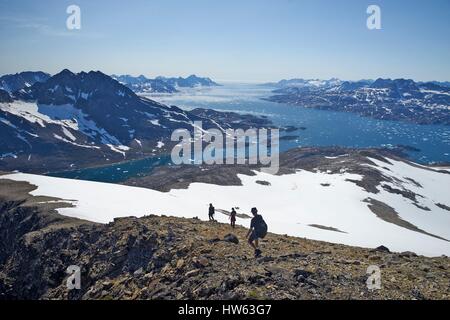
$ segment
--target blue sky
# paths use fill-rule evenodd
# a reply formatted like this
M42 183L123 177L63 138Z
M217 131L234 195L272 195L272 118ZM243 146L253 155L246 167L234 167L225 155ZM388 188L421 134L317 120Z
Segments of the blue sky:
M402 77L420 80L450 80L450 0L418 1L390 0L386 1L372 0L226 0L132 0L128 1L112 0L0 0L0 74L29 70L40 70L55 73L66 67L74 71L100 70L109 74L114 73L153 76L184 76L194 73L220 80L271 81L294 77L311 78L326 78L337 77L351 80L382 77ZM382 30L368 30L366 26L366 9L371 3L381 6ZM71 3L81 7L81 30L66 30L66 9Z

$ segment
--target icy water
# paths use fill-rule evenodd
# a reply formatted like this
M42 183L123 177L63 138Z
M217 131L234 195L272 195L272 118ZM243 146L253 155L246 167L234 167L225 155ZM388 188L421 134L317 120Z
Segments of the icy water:
M131 178L145 175L152 171L156 167L163 165L170 164L170 156L162 156L160 157L154 157L114 164L106 166L76 170L59 172L49 173L47 175L56 177L94 181L112 183L119 183Z
M165 104L175 105L187 110L199 107L204 108L266 116L278 126L288 126L303 127L307 129L286 133L290 136L298 136L292 139L280 141L280 152L298 146L332 146L336 145L350 147L382 147L400 145L411 146L421 151L409 151L410 158L419 163L450 162L450 127L439 125L419 125L403 122L378 120L359 116L351 113L317 110L266 101L261 98L271 96L271 89L253 84L227 84L220 87L188 90L174 95L154 95L149 97ZM148 173L153 167L169 163L170 159L163 157L133 161L101 168L95 168L52 174L57 176L107 182L120 182L128 178Z
M176 105L185 109L192 109L198 107L268 116L276 125L287 126L306 127L306 129L287 134L300 136L292 141L280 141L280 149L285 150L297 146L330 146L335 145L351 147L375 147L399 145L406 145L419 149L419 152L410 152L410 157L416 161L423 163L450 161L450 127L439 125L419 125L402 122L378 120L359 116L352 113L318 110L267 101L260 99L271 95L271 89L255 85L243 84L231 84L220 87L209 89L188 91L183 94L169 96L151 97L166 104Z

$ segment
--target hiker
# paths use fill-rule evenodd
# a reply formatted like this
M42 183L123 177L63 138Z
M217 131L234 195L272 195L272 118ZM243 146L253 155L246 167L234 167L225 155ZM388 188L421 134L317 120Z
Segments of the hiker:
M215 221L214 219L215 209L211 203L209 205L209 211L208 215L209 217L209 221Z
M259 247L258 239L261 238L261 239L265 237L267 233L267 225L263 219L261 215L258 215L258 211L255 207L251 209L251 213L252 213L254 217L252 218L250 228L247 234L248 242L254 249L255 251L255 257L259 257L262 253Z
M230 215L231 227L234 228L235 228L236 216L237 214L234 208L232 208L231 211Z

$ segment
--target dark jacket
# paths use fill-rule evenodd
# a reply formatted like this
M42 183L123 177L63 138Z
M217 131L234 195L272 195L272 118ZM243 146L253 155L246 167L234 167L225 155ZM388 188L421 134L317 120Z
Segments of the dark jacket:
M265 236L267 232L267 226L261 215L258 215L257 213L257 215L253 217L251 221L250 228L255 230L255 233L259 236Z

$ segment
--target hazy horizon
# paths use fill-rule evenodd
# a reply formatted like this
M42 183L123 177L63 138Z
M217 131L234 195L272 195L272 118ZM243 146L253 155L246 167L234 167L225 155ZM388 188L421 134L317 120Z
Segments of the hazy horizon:
M63 68L57 72L53 73L43 70L34 69L26 70L20 70L15 72L0 74L0 77L6 75L19 73L24 72L42 72L50 74L52 76L57 74L66 69L74 73L86 72L95 71L99 71L110 76L114 75L119 76L130 76L135 77L144 76L149 79L153 79L159 76L166 77L171 77L176 78L181 77L185 78L189 76L194 75L198 77L207 77L216 82L223 84L229 83L232 84L258 84L273 83L285 80L301 79L306 80L330 80L334 78L338 79L342 81L349 81L351 82L367 80L368 81L374 81L379 78L396 80L394 79L400 79L403 77L388 78L382 77L372 78L350 79L344 79L335 77L327 78L305 78L300 76L289 78L286 77L282 78L263 81L259 80L253 80L227 79L222 79L195 73L180 75L181 74L167 75L162 74L154 75L150 76L142 74L137 74L125 73L121 74L111 73L107 73L101 70L83 70L75 71L67 68ZM431 82L435 81L440 82L449 82L449 80L434 80L436 79L421 80L409 78L402 78L408 80L412 80L416 82Z

